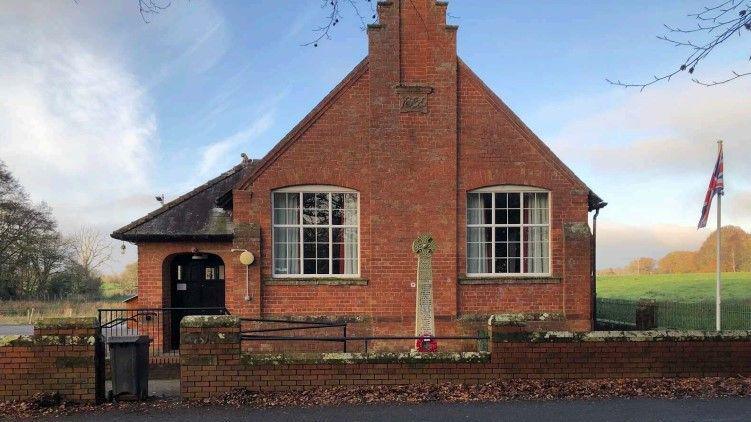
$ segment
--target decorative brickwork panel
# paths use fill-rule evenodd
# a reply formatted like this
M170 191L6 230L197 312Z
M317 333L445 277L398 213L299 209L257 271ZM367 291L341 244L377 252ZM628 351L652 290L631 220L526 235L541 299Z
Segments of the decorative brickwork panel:
M433 91L433 87L423 86L407 86L401 85L395 88L399 95L400 107L400 112L405 113L417 112L418 113L428 113L428 100L429 96Z

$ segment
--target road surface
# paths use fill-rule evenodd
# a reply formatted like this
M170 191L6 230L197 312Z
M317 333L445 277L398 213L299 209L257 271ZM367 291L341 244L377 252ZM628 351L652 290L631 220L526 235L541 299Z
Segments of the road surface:
M0 327L0 335L32 335L34 330L33 325L17 324L2 324Z
M288 421L292 422L321 421L474 421L580 421L745 421L751 420L751 399L737 398L707 400L618 399L614 400L480 403L445 404L431 403L412 405L375 405L305 408L284 408L258 409L246 407L180 407L166 410L150 409L148 413L93 413L74 415L55 420L76 421L173 421L177 422L200 421Z

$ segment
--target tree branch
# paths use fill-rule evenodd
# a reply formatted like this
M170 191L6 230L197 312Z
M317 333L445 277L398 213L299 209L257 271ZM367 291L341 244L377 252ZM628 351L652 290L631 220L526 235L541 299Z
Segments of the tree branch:
M317 47L320 42L324 39L331 39L331 33L334 27L339 23L342 18L342 2L349 6L360 21L360 25L363 30L367 27L366 19L358 5L361 0L321 0L321 9L329 9L329 13L325 19L326 23L313 29L313 32L317 34L315 38L309 42L302 44L304 46L312 46ZM363 0L370 5L371 18L375 20L376 16L371 0Z
M747 76L751 76L751 72L739 73L733 70L733 76L723 80L709 82L694 78L692 81L700 85L709 87L727 83L728 82Z
M152 15L158 14L162 11L168 8L171 4L171 0L165 0L163 3L158 0L138 0L139 12L142 18L145 23L150 23L148 17Z
M646 82L630 83L617 80L605 79L612 85L621 86L626 88L637 87L643 90L647 87L662 81L668 81L674 76L683 71L693 74L702 61L713 53L718 46L734 35L741 35L743 30L751 31L751 0L726 0L713 6L705 7L700 11L689 15L698 21L696 28L683 28L664 25L668 33L656 37L676 47L688 48L690 52L678 69L660 76L655 75L652 80ZM733 76L724 80L705 82L695 77L691 81L704 86L713 86L723 84L748 75L751 73L740 73L733 71ZM700 39L680 39L675 37L692 37ZM729 17L734 13L736 17Z

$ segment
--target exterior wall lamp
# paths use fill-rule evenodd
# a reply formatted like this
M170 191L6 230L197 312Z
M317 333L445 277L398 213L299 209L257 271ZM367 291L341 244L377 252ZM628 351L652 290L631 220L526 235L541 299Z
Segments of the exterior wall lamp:
M240 252L239 260L241 264L245 266L246 270L246 284L245 301L249 301L252 299L250 295L249 288L249 266L254 262L255 258L253 253L245 249L237 249L233 248L230 252Z

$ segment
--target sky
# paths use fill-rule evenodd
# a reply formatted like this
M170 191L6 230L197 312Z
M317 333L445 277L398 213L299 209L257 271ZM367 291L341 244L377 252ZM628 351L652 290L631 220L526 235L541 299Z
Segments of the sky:
M242 1L174 0L171 6L145 23L138 12L137 0L102 1L37 1L5 0L0 3L0 156L35 201L45 201L51 206L63 232L73 232L83 223L108 233L158 207L154 195L165 194L168 201L239 163L241 152L261 158L367 54L367 39L355 14L347 8L329 40L322 40L317 48L302 45L316 37L312 29L324 21L326 13L319 0L268 0ZM683 76L641 92L608 85L605 78L639 81L673 70L681 61L683 52L656 39L664 30L662 24L691 24L686 15L705 5L707 1L516 1L454 0L449 3L450 23L459 25L458 55L596 192L609 203L598 219L598 267L622 266L636 256L662 257L667 251L696 249L711 229L695 230L716 153L716 139L725 139L725 197L723 201L723 223L751 229L751 166L742 164L751 159L750 78L715 88L699 87ZM708 79L726 77L732 69L750 71L746 35L732 40L701 66L697 74ZM128 244L124 255L116 254L108 270L116 271L135 259L135 247ZM363 15L372 15L364 1ZM715 225L713 212L708 228Z

